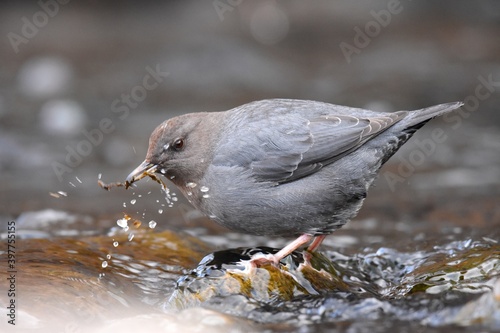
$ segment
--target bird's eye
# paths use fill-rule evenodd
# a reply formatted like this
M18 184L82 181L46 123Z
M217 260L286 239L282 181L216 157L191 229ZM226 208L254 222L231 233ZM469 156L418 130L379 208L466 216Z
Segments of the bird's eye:
M184 140L182 138L178 138L174 140L172 146L175 150L179 151L180 150L184 147Z

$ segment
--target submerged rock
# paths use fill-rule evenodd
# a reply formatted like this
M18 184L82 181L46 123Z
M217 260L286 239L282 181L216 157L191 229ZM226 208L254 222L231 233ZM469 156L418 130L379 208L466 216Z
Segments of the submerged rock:
M348 286L343 282L339 272L328 259L319 253L305 252L301 253L295 252L291 255L283 259L279 268L271 265L265 265L261 267L255 267L250 262L251 257L258 253L268 254L277 252L279 250L266 247L257 248L239 248L215 252L208 255L203 258L196 269L181 277L177 282L176 289L164 307L181 309L202 304L214 298L240 295L260 303L272 303L290 300L296 297L310 295L319 295L331 291L348 290Z
M449 291L460 291L473 294L487 292L492 288L483 282L500 275L500 245L494 243L489 244L473 242L469 239L461 242L454 242L442 248L437 247L435 253L427 258L425 262L408 274L404 276L399 286L394 289L392 294L402 296L422 292L429 294L437 294Z
M10 271L4 270L0 272L0 290L8 290L11 283L15 288L15 303L19 305L20 320L15 325L20 329L34 329L38 331L87 332L87 327L92 327L92 331L112 321L158 312L153 305L162 301L168 296L178 277L183 273L184 267L192 267L210 248L195 238L169 231L158 233L145 229L132 229L136 236L129 242L128 235L122 232L113 236L43 239L16 239L15 260ZM5 297L0 297L0 307L7 308L9 299Z

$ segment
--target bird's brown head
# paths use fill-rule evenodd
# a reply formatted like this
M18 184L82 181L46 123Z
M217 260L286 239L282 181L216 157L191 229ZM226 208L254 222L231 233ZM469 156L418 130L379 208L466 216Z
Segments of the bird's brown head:
M157 127L152 133L149 140L149 145L146 159L133 171L129 175L126 180L127 186L145 177L158 173L165 176L178 186L182 187L186 182L198 180L203 174L205 170L209 159L214 136L214 132L209 130L215 114L203 113L194 113L180 116L167 120Z

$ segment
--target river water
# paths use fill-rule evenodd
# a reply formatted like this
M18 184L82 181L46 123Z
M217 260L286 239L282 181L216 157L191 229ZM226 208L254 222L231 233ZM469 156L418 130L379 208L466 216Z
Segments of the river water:
M148 330L155 332L500 332L500 113L500 50L498 21L500 8L496 2L443 1L438 4L376 1L365 4L317 1L307 6L299 2L184 2L110 2L106 4L52 3L49 7L39 4L1 3L0 27L6 43L0 50L0 228L0 306L3 310L0 331L105 332ZM194 210L171 183L168 199L157 183L146 179L130 189L116 188L106 192L96 184L99 178L105 182L122 181L144 158L150 133L163 119L189 112L224 110L253 100L278 97L309 99L388 111L418 108L459 99L467 105L449 118L431 121L384 166L357 218L327 238L315 256L299 250L280 267L248 268L248 253L272 252L288 243L289 239L243 235L221 228ZM444 133L443 140L432 140L436 128ZM357 49L346 56L346 44ZM312 265L303 265L305 257Z

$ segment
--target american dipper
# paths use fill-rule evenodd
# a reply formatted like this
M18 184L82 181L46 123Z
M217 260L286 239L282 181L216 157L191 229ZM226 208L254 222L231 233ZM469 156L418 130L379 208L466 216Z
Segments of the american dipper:
M428 121L460 107L464 103L458 102L437 105L414 111L402 111L387 113L305 100L273 99L253 102L227 111L184 114L165 121L152 132L145 161L127 176L127 186L148 175L160 173L173 182L194 206L213 220L230 229L249 234L276 236L300 236L275 254L263 255L252 260L256 265L270 262L277 265L280 260L301 246L312 241L307 250L315 251L327 235L340 228L357 214L381 166L420 128Z

